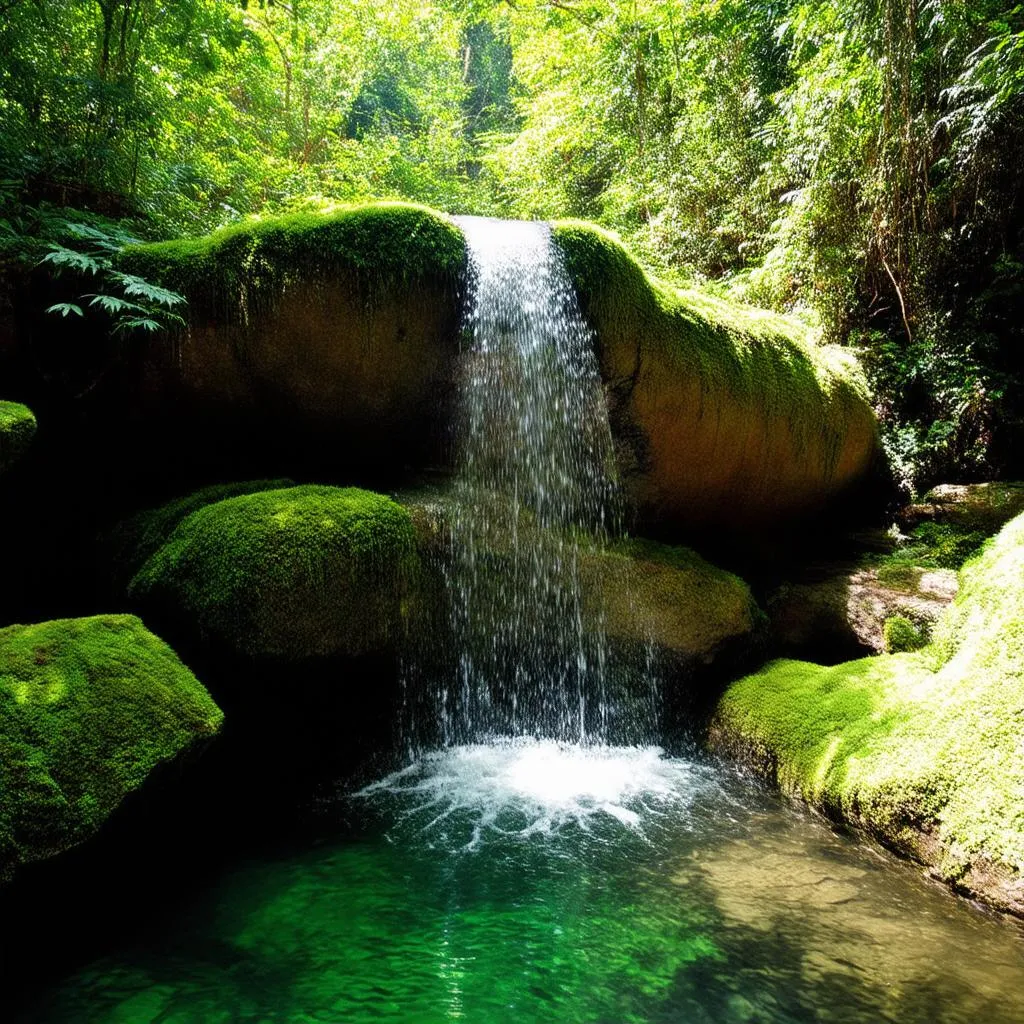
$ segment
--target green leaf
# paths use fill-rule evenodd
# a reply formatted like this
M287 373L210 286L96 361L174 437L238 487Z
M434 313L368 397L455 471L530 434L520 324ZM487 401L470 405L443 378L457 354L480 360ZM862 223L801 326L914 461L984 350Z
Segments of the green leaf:
M153 284L138 276L116 272L110 275L120 282L125 294L159 304L169 308L185 303L185 297L180 294Z
M112 295L104 294L96 294L91 297L90 306L99 306L112 315L128 312L133 312L146 314L150 312L147 308Z
M71 303L58 303L47 308L44 312L59 314L65 318L73 314L83 318L84 312L78 305Z
M52 243L49 247L51 251L44 256L39 264L49 263L61 268L66 268L89 273L96 274L107 265L106 261L97 259L87 254L78 252Z

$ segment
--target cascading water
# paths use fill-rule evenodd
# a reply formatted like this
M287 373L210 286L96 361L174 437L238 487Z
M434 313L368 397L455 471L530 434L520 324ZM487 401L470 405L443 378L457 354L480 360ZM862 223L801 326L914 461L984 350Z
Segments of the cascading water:
M447 744L523 734L581 743L609 738L608 653L600 601L583 586L587 562L619 527L614 451L592 333L583 319L571 281L547 224L459 217L469 247L470 279L465 328L471 341L464 363L457 440L457 467L451 523L452 552L447 571L457 663L454 677L439 688L443 737Z

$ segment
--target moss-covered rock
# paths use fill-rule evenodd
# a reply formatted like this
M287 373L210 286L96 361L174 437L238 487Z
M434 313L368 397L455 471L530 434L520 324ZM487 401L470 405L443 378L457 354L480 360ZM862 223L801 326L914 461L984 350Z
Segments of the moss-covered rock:
M137 572L159 548L163 546L174 531L185 518L201 508L232 497L260 492L295 487L295 482L288 479L225 482L208 486L155 508L144 510L121 522L108 534L101 538L98 548L98 555L102 562L99 575L106 583L114 597L122 596Z
M907 506L900 514L901 520L908 530L919 525L935 524L950 537L963 537L972 534L991 535L1007 522L1024 511L1024 483L996 481L974 484L946 484L937 486L925 494L921 502Z
M862 826L888 845L916 857L949 882L1015 913L1024 914L1024 515L1012 520L961 573L960 594L936 626L933 641L919 652L879 656L826 668L804 662L778 661L730 686L718 705L710 734L712 745L743 757L774 777L786 792L798 795L835 816Z
M300 214L243 222L206 237L139 246L124 251L120 267L183 293L189 301L187 329L174 339L159 337L148 342L143 378L133 386L147 396L142 415L208 412L227 423L250 417L257 427L272 415L280 438L317 430L324 445L355 438L338 456L372 465L404 466L437 444L446 427L445 395L450 391L459 344L462 276L466 263L465 241L453 223L441 214L410 204L379 203L339 208L332 213Z
M723 653L734 654L751 643L765 621L745 581L713 565L691 549L635 538L599 546L586 536L573 538L580 545L578 562L583 614L587 627L604 631L612 643L626 649L649 645L674 666L696 667L710 663ZM422 575L417 604L420 615L434 616L444 603L445 572L437 567L449 560L451 539L451 496L445 491L406 492L397 498L411 514L423 563L435 569ZM489 566L488 577L496 588L503 588L513 538L496 525L506 521L496 512L481 555ZM516 544L543 544L537 533L540 528L526 514L516 527ZM434 630L445 626L435 622Z
M30 409L19 403L0 401L0 475L8 469L22 457L31 444L36 432L37 426L35 417Z
M202 686L168 646L132 616L99 616L0 629L0 879L8 877L18 865L55 855L91 837L127 794L139 788L157 765L174 760L219 732L223 716Z
M894 615L886 620L883 627L883 639L885 652L893 654L917 651L926 645L927 639L924 634L912 620L902 615Z
M877 427L861 373L849 351L815 345L805 327L781 316L737 307L697 290L681 291L650 279L613 237L591 225L567 221L554 230L587 315L596 332L620 463L644 522L655 525L758 530L817 510L866 476L877 452Z
M129 583L129 598L192 638L210 641L245 656L296 659L370 653L395 645L402 630L402 600L407 580L415 565L414 533L408 513L389 498L360 489L308 485L240 495L202 506L185 516Z
M651 642L660 653L691 664L708 664L729 647L750 641L764 619L745 581L715 566L690 549L631 538L583 559L583 582L588 589L587 604L594 615L600 614L603 628L613 642Z

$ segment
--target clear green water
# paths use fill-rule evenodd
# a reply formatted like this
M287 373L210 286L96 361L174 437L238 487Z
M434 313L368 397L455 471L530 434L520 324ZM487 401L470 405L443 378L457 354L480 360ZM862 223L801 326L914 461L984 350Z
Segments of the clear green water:
M978 911L925 881L915 869L874 853L721 768L636 750L581 753L543 744L451 751L337 805L350 822L344 837L284 856L241 864L177 911L156 937L126 936L123 950L64 979L23 1019L48 1022L146 1024L434 1022L626 1024L630 1022L865 1022L1007 1024L1024 1020L1024 941L1015 925Z

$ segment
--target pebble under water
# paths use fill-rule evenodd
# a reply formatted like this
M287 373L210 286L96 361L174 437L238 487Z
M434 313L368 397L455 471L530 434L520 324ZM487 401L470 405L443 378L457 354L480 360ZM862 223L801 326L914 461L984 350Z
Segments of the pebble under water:
M123 1024L442 1022L577 1022L581 1024L783 1022L1007 1024L1024 1020L1024 943L1017 925L979 910L926 881L916 869L866 848L726 768L701 760L664 757L657 748L582 748L541 741L516 740L438 752L333 804L332 813L353 823L341 835L283 855L255 858L236 866L140 935L125 934L123 949L71 972L19 1018L24 1021Z

